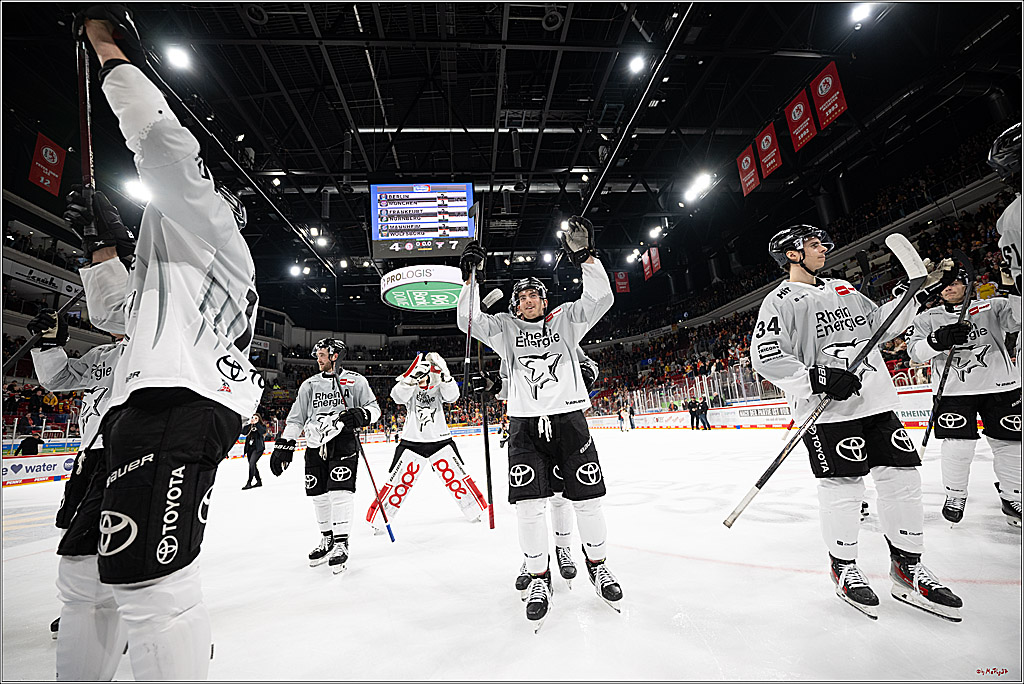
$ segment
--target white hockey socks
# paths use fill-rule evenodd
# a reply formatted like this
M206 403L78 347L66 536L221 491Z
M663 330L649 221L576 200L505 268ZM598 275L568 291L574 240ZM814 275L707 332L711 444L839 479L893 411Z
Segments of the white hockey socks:
M572 505L561 493L557 492L550 498L550 510L551 524L556 546L566 548L571 546L572 523L573 523Z
M332 529L331 520L331 502L328 493L317 495L312 497L317 522L319 529L322 534L326 534L331 533Z
M1022 459L1021 442L996 439L985 436L993 452L993 469L999 481L1000 496L1006 501L1021 502Z
M465 471L454 449L450 446L447 446L430 457L430 466L440 480L442 484L454 498L462 513L467 519L474 522L480 519L481 511L487 510L487 501L473 480Z
M592 561L604 560L606 556L606 551L605 547L607 535L607 528L601 502L601 497L582 501L576 501L572 502L576 515L580 536L587 558Z
M831 555L836 559L848 561L856 560L858 553L858 540L861 505L865 489L863 477L817 478L817 490L819 502L819 515L823 539Z
M527 573L535 574L543 573L548 567L548 548L547 527L545 513L547 499L532 499L520 501L515 504L519 539L521 548L526 558Z
M916 467L898 467L878 466L870 469L877 493L880 523L884 534L894 546L908 553L920 554L924 551L922 490L920 473Z
M331 530L335 539L342 535L348 535L350 531L353 514L354 504L354 496L353 492L342 490L328 492L332 515Z
M132 584L110 585L118 605L118 610L128 629L129 651L134 676L137 681L152 680L204 680L208 678L211 650L211 634L210 619L202 597L198 559L184 568L158 579Z
M972 440L944 438L941 445L941 466L943 483L947 495L966 498L971 464L975 453L976 441Z
M122 656L127 637L127 630L118 613L111 587L100 582L96 555L84 556L62 556L59 561L57 579L58 597L62 603L56 649L56 679L68 681L111 681Z

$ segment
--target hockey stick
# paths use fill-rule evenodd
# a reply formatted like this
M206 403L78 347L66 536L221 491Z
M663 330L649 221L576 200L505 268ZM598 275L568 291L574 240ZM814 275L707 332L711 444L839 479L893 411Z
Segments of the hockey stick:
M942 396L947 379L958 349L955 346L949 350L947 360L941 376L939 385L933 396L933 404L922 443L921 452L922 457L933 429L938 406ZM965 289L964 298L958 316L957 324L962 324L965 320L973 293L976 280L975 270L968 257L961 250L955 249L951 252L955 260L964 268L970 281Z
M489 443L489 433L487 409L487 391L482 389L480 395L484 444L485 472L488 507L489 529L495 529L492 487L492 478ZM483 357L483 343L478 340L477 355L478 368L481 376L484 376L485 369Z
M391 541L395 543L395 538L376 484L358 432L354 430L353 431L358 451L363 461L374 491L376 503L381 514ZM341 386L338 369L336 364L339 359L334 360L334 373L335 383L339 392L339 396L344 396Z
M905 236L897 233L887 237L885 241L887 245L898 258L910 278L907 291L887 317L878 327L846 369L852 373L877 345L890 326L910 303L915 301L914 296L923 284L927 276L927 270L920 257ZM780 453L736 507L722 523L730 529L735 521L799 442L802 437L832 402L832 398L826 395L801 425Z

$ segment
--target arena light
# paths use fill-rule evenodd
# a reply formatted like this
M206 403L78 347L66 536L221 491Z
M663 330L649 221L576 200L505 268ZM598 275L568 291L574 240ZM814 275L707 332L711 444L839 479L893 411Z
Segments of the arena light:
M583 182L587 182L589 181L589 177L588 174L584 173L583 175L582 173L581 179Z
M854 7L851 14L851 21L855 23L859 23L870 17L872 7L874 3L861 3Z
M661 234L662 230L661 226L656 226L650 230L649 234L651 238L657 238Z
M631 263L635 262L636 256L635 254L629 254L626 258L627 263Z
M300 275L301 271L300 267L296 264L297 265L292 265L289 270L289 271L292 276L296 276L296 277Z
M345 269L348 267L348 261L345 259L340 259L339 264L340 268Z
M638 256L640 255L640 251L638 248L634 248L632 253L634 256Z
M552 257L551 253L544 253L543 255L543 259L545 263L549 263L552 261Z
M315 226L311 227L310 227L309 231L311 236L315 237L319 235L319 229Z
M302 269L302 274L307 275L309 274L311 270L309 266L304 266Z
M712 175L702 171L694 180L684 194L683 198L685 202L692 202L703 196L711 187L713 179Z
M566 231L568 228L568 220L563 220L560 225L562 231Z
M280 178L274 177L271 182L275 187L280 186L281 183Z
M371 265L369 260L365 260L362 262L362 266L365 267L370 267L370 265Z
M124 186L127 193L132 197L143 202L149 202L152 197L151 193L141 181L136 179L128 181Z
M245 139L245 135L244 133L240 133L235 137L235 141L237 142L241 142Z
M578 284L579 282L579 278L573 278L573 282L574 284Z
M328 244L326 238L322 237L318 237L316 240L316 245L320 247L324 247Z
M181 69L189 68L190 64L190 58L188 54L182 47L173 46L166 49L166 56L170 64L175 67Z
M643 57L637 56L632 59L629 64L629 69L634 73L638 73L644 68L645 64Z
M319 291L321 292L319 293L325 293L327 292L327 288L325 287L321 287Z

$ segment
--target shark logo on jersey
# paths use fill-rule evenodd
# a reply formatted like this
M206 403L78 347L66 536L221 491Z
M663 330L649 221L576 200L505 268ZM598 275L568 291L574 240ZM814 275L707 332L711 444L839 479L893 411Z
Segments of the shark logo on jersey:
M423 431L426 425L433 423L435 415L437 410L437 406L425 405L420 404L416 406L416 414L419 425L419 429Z
M961 382L966 382L966 375L976 368L987 368L984 358L990 348L991 345L977 345L966 348L958 349L952 360L952 370L956 372Z
M82 423L85 423L94 416L99 417L98 405L108 390L108 387L96 387L83 391L83 412L80 419Z
M831 344L826 346L821 349L822 353L844 361L845 368L849 369L851 363L865 345L868 340L860 341L855 339L851 342L840 342ZM860 365L862 369L861 373L868 371L876 371L877 369L865 358Z
M518 361L530 371L529 375L526 379L530 386L533 398L538 399L538 391L550 382L557 382L558 379L554 371L562 355L550 352L546 352L541 355L519 357Z

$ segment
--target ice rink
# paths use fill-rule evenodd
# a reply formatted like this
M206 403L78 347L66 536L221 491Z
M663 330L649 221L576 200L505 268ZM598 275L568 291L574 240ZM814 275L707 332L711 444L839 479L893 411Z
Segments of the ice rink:
M868 483L869 518L862 523L860 563L880 598L879 619L873 622L835 596L818 527L816 492L804 448L798 447L730 531L721 522L782 448L781 430L719 430L708 432L682 430L594 431L607 483L608 563L624 589L621 615L598 599L583 570L577 534L573 552L582 572L569 591L556 572L552 611L539 634L534 635L513 582L521 562L512 507L506 503L505 455L491 439L495 475L496 529L466 522L432 473L424 472L393 526L398 541L373 536L365 521L354 526L348 572L334 577L326 565L309 569L306 555L320 540L311 503L304 497L301 458L279 479L269 474L269 457L260 460L265 486L245 492L246 462L229 460L220 468L201 560L206 601L212 620L215 654L209 677L216 680L930 680L1021 681L1021 532L1005 523L993 485L991 454L983 438L974 464L965 521L954 530L941 518L942 490L937 440L930 444L923 469L927 566L964 599L963 623L951 623L895 601L889 594L887 547L877 524L874 488ZM47 627L60 611L55 589L58 531L51 525L64 483L43 483L3 489L3 680L53 680L55 644ZM457 438L471 475L485 488L482 437ZM371 444L366 449L380 486L395 445ZM355 511L361 522L373 493L361 465ZM126 656L115 678L133 679ZM909 431L918 443L924 430Z

